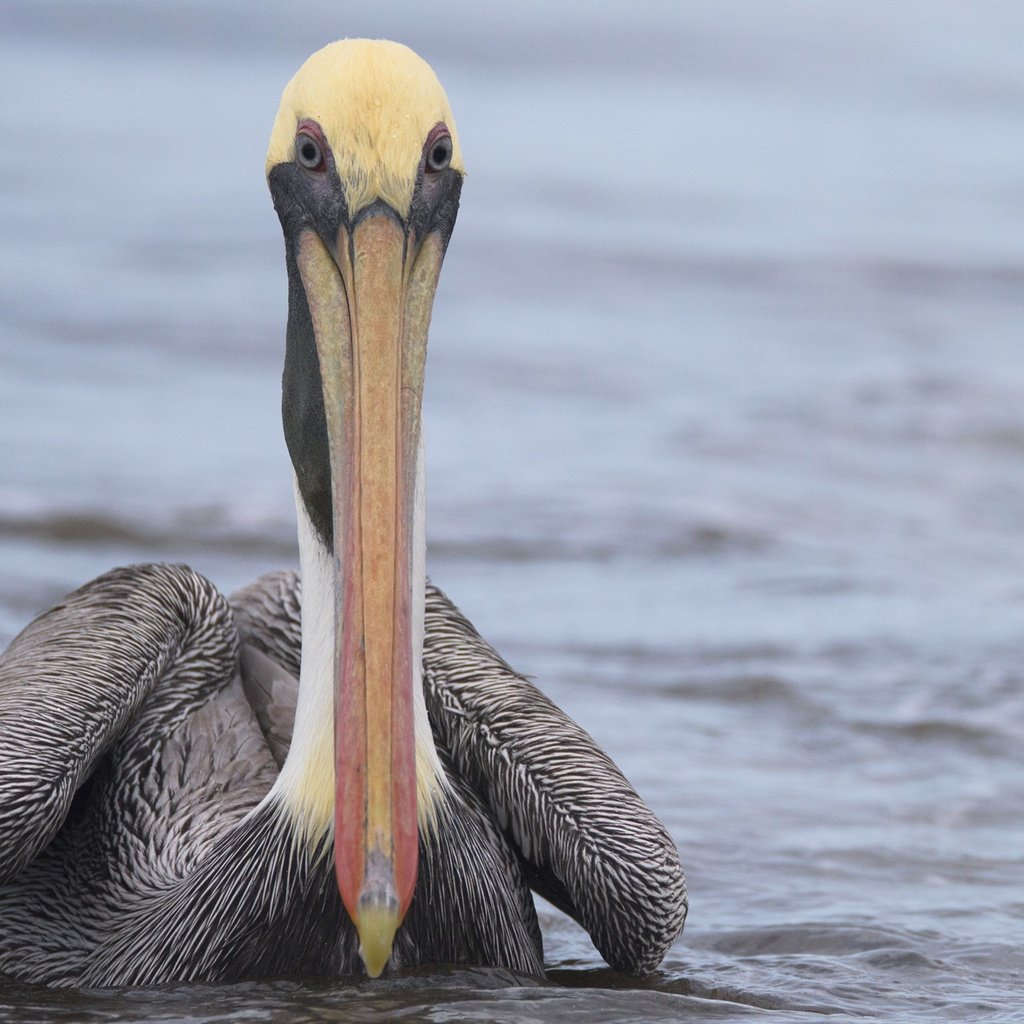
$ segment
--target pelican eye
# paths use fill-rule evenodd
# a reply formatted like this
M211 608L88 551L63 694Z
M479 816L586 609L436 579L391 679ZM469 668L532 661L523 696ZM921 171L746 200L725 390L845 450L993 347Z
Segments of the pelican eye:
M449 167L453 153L453 144L450 135L441 135L431 145L425 161L427 172L438 173Z
M322 149L318 141L308 134L301 132L296 136L295 149L297 162L308 169L313 170L323 169L324 161Z

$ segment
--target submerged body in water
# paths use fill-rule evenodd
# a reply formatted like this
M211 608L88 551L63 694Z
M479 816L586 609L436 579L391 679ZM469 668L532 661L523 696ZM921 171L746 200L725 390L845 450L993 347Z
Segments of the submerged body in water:
M0 892L0 973L49 985L104 986L306 975L352 976L361 973L358 938L338 895L329 835L303 836L278 782L292 742L301 671L301 589L296 573L269 575L226 601L206 580L184 567L155 565L116 570L75 592L28 627L0 660L1 784L0 841L5 873ZM627 973L647 973L659 964L685 913L685 891L673 843L616 768L581 729L499 658L440 591L430 587L426 599L423 681L432 735L444 768L445 794L434 821L421 835L417 892L395 940L390 966L484 964L535 976L543 973L542 940L529 888L544 894L583 924L608 962Z

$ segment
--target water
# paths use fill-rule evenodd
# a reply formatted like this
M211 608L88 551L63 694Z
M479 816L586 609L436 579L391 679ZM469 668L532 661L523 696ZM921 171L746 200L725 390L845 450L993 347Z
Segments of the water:
M0 1020L623 1020L736 1019L1020 1020L1024 985L1022 851L1024 524L1024 189L1022 8L1014 3L651 3L563 8L345 4L199 3L25 3L0 9L0 367L0 641L65 591L117 562L184 559L228 589L296 558L288 464L277 421L285 294L279 230L262 182L263 150L282 84L308 53L341 33L400 37L431 60L450 93L470 173L434 316L427 390L430 572L507 656L598 737L669 826L682 850L693 898L687 930L654 978L639 984L606 971L583 933L553 910L543 911L549 976L543 985L485 970L432 974L349 988L298 982L109 993L0 989Z

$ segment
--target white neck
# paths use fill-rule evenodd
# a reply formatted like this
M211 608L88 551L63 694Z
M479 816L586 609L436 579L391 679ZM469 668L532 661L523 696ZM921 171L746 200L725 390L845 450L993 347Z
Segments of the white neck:
M333 554L315 531L296 483L295 488L302 585L302 655L298 697L291 746L273 791L291 812L300 833L312 841L333 832L335 803L334 732L335 589L337 584ZM412 655L414 718L419 828L432 830L448 784L433 741L422 686L422 657L425 623L425 496L422 442L417 455L416 489L414 503L412 578Z

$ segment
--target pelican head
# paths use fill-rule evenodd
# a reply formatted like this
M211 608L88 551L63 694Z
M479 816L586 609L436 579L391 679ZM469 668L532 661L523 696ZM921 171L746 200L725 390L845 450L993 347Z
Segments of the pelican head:
M290 286L283 390L284 435L294 468L304 577L303 668L292 749L282 772L283 797L306 836L333 832L336 875L342 900L358 931L367 973L377 976L390 956L393 939L411 900L416 877L419 823L430 820L442 773L429 734L420 683L424 565L421 405L427 336L436 284L457 211L463 174L458 138L445 94L430 67L405 46L385 41L344 40L325 47L308 59L285 89L267 154L267 178L284 234Z

